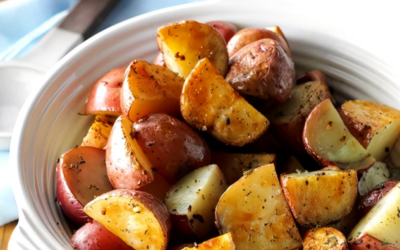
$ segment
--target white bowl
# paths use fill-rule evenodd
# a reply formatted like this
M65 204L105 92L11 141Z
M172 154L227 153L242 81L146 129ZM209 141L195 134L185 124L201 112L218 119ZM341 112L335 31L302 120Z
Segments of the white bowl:
M396 32L400 17L397 12L400 8L400 1L371 2L363 1L291 1L221 0L198 3L175 7L146 14L126 21L108 29L90 39L71 52L50 71L42 88L27 101L18 119L12 142L11 163L14 168L15 185L14 190L19 208L20 221L11 238L9 249L72 249L69 244L71 232L55 201L55 171L56 161L60 154L80 143L93 118L76 114L82 110L93 81L113 67L127 65L132 59L143 59L152 61L157 51L155 36L158 27L169 22L185 19L192 19L200 21L221 20L231 21L241 27L264 27L274 25L280 25L289 41L294 57L298 73L314 69L323 69L330 78L336 96L340 101L350 97L362 99L373 99L400 109L400 78L398 74L400 53L399 47L400 39Z

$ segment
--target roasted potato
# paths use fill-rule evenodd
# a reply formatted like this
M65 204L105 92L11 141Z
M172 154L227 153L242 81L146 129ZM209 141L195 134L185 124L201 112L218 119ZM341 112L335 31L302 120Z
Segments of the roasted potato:
M383 161L392 149L400 134L400 111L384 105L369 101L351 100L352 101L347 101L340 107L340 114L346 126L353 135L367 150L377 161Z
M184 250L236 250L238 249L235 245L232 238L232 234L231 233L227 233L225 234L220 236L209 240L193 247L188 247L181 249Z
M303 141L307 152L317 160L322 166L335 165L343 169L353 169L362 171L369 168L375 161L375 160L352 135L348 130L342 120L339 114L333 105L330 99L326 99L315 107L307 118L303 132Z
M295 75L294 63L281 46L276 40L268 39L262 39L247 45L234 54L229 60L230 69L226 76L226 80L235 90L244 95L248 95L275 102L284 102L289 98L291 90L294 85Z
M332 222L340 220L345 216L350 213L357 198L357 172L353 170L319 170L321 171L287 174L281 175L281 184L285 197L294 217L300 225L308 227L320 226L324 226Z
M228 185L232 184L241 178L245 174L243 173L248 173L257 167L273 163L275 163L276 159L276 154L248 154L232 153L212 152L211 163L213 164L217 164L226 178Z
M334 100L327 85L325 75L320 70L307 73L307 75L302 78L309 77L311 81L295 86L292 90L289 99L284 103L268 105L265 115L271 122L271 128L278 141L287 149L292 153L299 157L307 154L303 142L302 135L306 119L315 106L326 99Z
M106 164L108 177L113 187L117 189L136 189L144 186L154 181L152 165L140 146L137 139L135 139L135 131L133 127L133 123L127 118L121 115L115 122L110 135L106 149Z
M162 201L165 199L167 192L171 187L171 185L157 172L153 172L154 181L146 185L138 187L137 190L149 193L158 199Z
M200 239L202 240L210 238L216 230L214 220L214 211L220 197L228 187L227 183L223 174L217 165L210 165L195 170L184 177L171 187L166 196L165 203L171 215L172 222L175 230L179 231L179 235L185 235L193 239Z
M149 194L141 191L119 189L111 191L100 196L86 205L84 211L92 218L101 224L135 250L144 250L146 249L163 250L167 249L171 226L170 217L167 209L163 203Z
M361 196L367 193L371 190L377 185L389 180L389 174L390 176L389 170L386 165L385 163L379 162L375 162L371 167L362 173L362 176L359 181L358 186L359 193Z
M275 27L270 27L265 29L259 28L246 28L241 30L234 35L227 44L227 48L228 52L230 58L238 51L245 46L256 41L267 38L275 40L280 44L287 54L291 57L291 52L287 42L281 30L278 26L273 26Z
M345 216L340 220L329 224L328 226L340 231L341 232L347 237L351 232L353 229L357 224L361 218L359 211L357 208L358 200L357 200L349 214Z
M124 79L125 68L115 68L101 77L97 81L94 85L86 103L85 112L86 114L101 115L119 116L121 114L120 97L120 90L122 86Z
M200 61L186 80L183 89L181 97L181 113L186 122L200 130L209 132L217 139L222 142L234 146L242 146L255 140L266 131L269 125L269 121L233 89L223 78L209 60L206 58Z
M168 69L158 65L152 65L144 61L134 60L127 69L127 74L122 87L121 96L121 106L123 115L129 117L131 121L136 121L148 114L153 113L165 113L176 117L180 117L179 100L184 82L184 80Z
M151 114L144 117L133 125L134 137L140 147L152 166L152 171L157 171L169 184L173 184L182 177L197 168L210 164L210 152L208 146L200 136L187 125L177 119L165 114Z
M83 208L86 204L97 196L114 189L113 188L108 179L104 162L105 158L105 150L92 147L80 146L82 147L76 147L62 155L56 169L56 176L57 180L56 195L58 203L66 216L76 225L82 225L87 222L88 216L83 212Z
M105 116L103 116L97 115L89 130L87 134L84 138L81 144L81 146L90 146L102 149L106 147L111 130L115 119Z
M286 202L273 164L257 167L250 173L240 179L235 183L229 187L227 191L222 195L217 205L215 213L216 219L216 224L219 229L221 234L230 232L235 246L239 249L295 249L300 247L302 242L301 238L289 208Z
M348 238L351 249L363 250L368 249L390 249L388 250L396 249L400 249L400 212L399 208L400 200L400 183L398 183L381 199L376 204L368 214L364 216L351 233Z
M94 221L90 221L83 226L75 232L70 241L71 246L75 250L108 250L112 249L125 250L133 250L133 248L129 246L123 241L105 228L105 227L98 223Z
M306 235L304 239L303 246L303 250L349 250L347 243L346 237L339 231L333 228L329 227L324 227L322 228L318 228L309 230Z
M208 25L209 25L215 29L224 39L226 43L228 43L230 39L234 36L237 31L237 27L233 24L229 22L221 21L211 21L206 23Z
M187 78L199 60L207 58L211 61L220 75L225 76L228 65L228 53L225 44L224 38L213 28L209 25L199 23L195 21L179 21L181 22L171 23L158 29L157 36L157 43L160 50L163 54L164 60L167 67L168 68L183 78Z
M160 65L158 66L166 67L164 60L163 55L160 51L155 58L153 62L154 65Z
M287 174L302 172L305 170L298 160L294 157L292 156L286 163L282 171L282 173Z

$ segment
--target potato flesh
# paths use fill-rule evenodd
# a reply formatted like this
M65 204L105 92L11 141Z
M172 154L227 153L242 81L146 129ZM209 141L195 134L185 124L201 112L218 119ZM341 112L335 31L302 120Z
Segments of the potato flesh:
M257 167L273 163L275 162L276 158L275 154L249 154L231 153L213 152L212 154L211 163L217 164L223 173L229 185L239 180L242 177L244 172L251 171Z
M358 239L365 235L369 235L375 238L380 241L394 246L400 248L400 214L399 206L400 202L400 183L399 183L389 191L372 209L366 216L364 216L351 233L348 238L348 242L357 242Z
M99 115L95 117L95 121L92 124L87 134L84 138L81 144L81 146L90 146L102 149L106 147L108 140L113 124L114 123L109 121L106 116L101 116Z
M363 195L367 193L371 190L377 185L389 180L390 173L385 163L380 162L376 162L367 170L363 172L362 176L358 184L359 190L360 195Z
M257 168L229 187L227 191L221 197L216 209L216 222L220 229L221 233L231 232L234 244L238 250L257 249L295 249L301 246L301 238L282 192L279 181L276 174L274 165L271 164Z
M235 146L241 146L254 141L266 131L269 125L269 121L253 107L230 86L217 71L209 60L206 58L199 62L193 70L190 76L186 79L181 96L181 111L186 122L199 129L211 133L215 138L224 143Z
M136 250L155 250L166 249L165 242L165 237L163 230L154 214L145 205L138 201L129 197L117 196L110 196L105 198L97 199L87 205L84 210L89 216L104 226L110 231Z
M195 247L188 248L188 247L181 249L184 250L236 250L235 246L232 240L232 236L231 233L228 233L215 238L214 238L202 243L199 245Z
M356 171L352 170L337 171L333 170L322 170L320 171L290 174L281 176L281 182L286 199L292 211L293 215L299 224L306 226L324 226L331 222L337 221L351 212L357 196L357 175Z
M329 227L322 228L314 229L308 231L304 240L303 249L306 250L316 250L314 249L323 250L345 250L349 249L347 243L345 236L339 231L333 228Z
M344 168L356 169L369 167L375 161L369 154L347 129L340 116L332 104L331 100L327 99L316 106L307 119L304 130L304 142L307 150L324 165L337 164L339 167Z
M126 78L122 87L122 105L126 105L129 112L125 115L125 109L123 109L124 115L129 116L130 120L135 121L148 114L153 113L165 113L177 117L180 115L179 100L184 81L181 77L177 76L175 73L164 67L156 65L152 65L144 61L136 60L129 65Z
M165 202L171 214L182 215L186 215L191 227L196 235L202 238L209 237L215 225L214 222L214 211L220 197L225 191L228 188L227 183L223 174L217 165L210 165L195 170L184 177L174 185L171 188L166 197Z
M165 62L167 67L174 72L178 73L178 75L184 78L188 77L198 61L204 58L208 58L215 66L219 74L224 76L227 70L228 54L225 44L225 42L221 35L213 28L206 24L202 24L195 21L181 21L176 23L172 23L160 28L157 33L157 41L160 51L163 53Z

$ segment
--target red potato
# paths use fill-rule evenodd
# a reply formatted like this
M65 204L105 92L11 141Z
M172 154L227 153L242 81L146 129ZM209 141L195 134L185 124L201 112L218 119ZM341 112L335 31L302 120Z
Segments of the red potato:
M163 177L157 172L153 172L154 180L154 181L146 185L140 187L136 190L146 192L152 195L158 199L163 201L165 198L167 193L171 186L171 185L167 183Z
M115 120L114 117L96 115L95 120L92 124L87 134L84 138L81 144L81 146L90 146L98 148L104 149L107 144L110 133Z
M181 178L193 170L209 164L211 156L209 148L203 139L192 129L187 125L177 119L165 114L151 114L134 123L133 128L135 132L134 137L138 144L141 148L152 166L152 170L158 172L169 184L173 184Z
M233 24L229 22L221 21L212 21L205 23L207 24L214 28L214 29L218 31L218 32L224 39L226 43L228 43L230 39L234 36L237 31L237 27Z
M387 242L382 242L369 235L363 235L358 241L351 244L351 250L399 250L400 248L397 247L390 244L387 244Z
M70 241L71 246L75 250L108 250L112 249L125 250L133 250L133 248L129 246L123 241L105 228L105 227L98 223L94 221L90 221L74 233Z
M147 193L135 190L120 189L111 191L100 196L86 205L84 211L92 218L104 226L112 233L121 239L135 250L167 250L171 227L170 216L167 209L163 203L151 195Z
M57 166L56 172L57 180L56 196L60 206L66 216L76 225L84 225L89 217L83 212L83 208L86 204L97 196L109 191L113 189L108 179L104 162L105 156L105 150L93 147L81 146L71 150L62 155Z
M153 64L161 66L166 67L163 56L164 55L160 52L159 51L153 62Z
M103 115L118 116L121 114L120 97L120 91L122 84L124 80L125 68L115 68L110 71L100 78L97 81L93 87L86 104L85 111L86 114Z

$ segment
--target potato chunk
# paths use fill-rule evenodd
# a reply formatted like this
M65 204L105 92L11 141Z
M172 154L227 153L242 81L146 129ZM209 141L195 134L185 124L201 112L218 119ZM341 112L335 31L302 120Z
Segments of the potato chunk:
M377 161L383 161L392 149L400 134L400 111L384 105L369 101L353 100L344 103L341 107L340 114L344 122L349 130L353 135L367 150Z
M181 111L184 119L191 125L201 130L211 133L215 138L224 143L234 146L242 146L254 141L267 130L270 122L233 89L223 78L209 60L206 58L199 62L185 82L181 97Z
M254 169L250 174L244 176L235 183L229 187L219 200L215 213L216 217L216 223L221 233L231 232L233 241L238 250L257 249L295 249L301 246L301 238L289 208L286 202L273 164L271 164Z
M375 162L369 169L363 172L358 184L358 189L361 196L367 193L371 190L377 185L389 180L390 173L388 168L385 163L379 162Z
M329 227L322 227L324 228L313 229L309 230L305 236L303 246L303 250L349 250L347 243L346 237L339 231L333 228Z
M231 153L213 152L212 154L211 163L218 165L223 173L228 183L228 184L232 184L241 178L243 174L256 168L265 165L275 163L276 158L276 154L262 154L264 153L256 154L249 154Z
M198 61L204 58L208 58L216 68L217 72L223 76L226 74L228 61L228 53L225 44L224 38L213 28L210 25L199 23L195 21L179 21L181 22L171 23L158 29L157 36L157 43L160 50L163 54L165 63L168 68L183 78L187 78Z
M163 203L149 194L139 191L120 189L105 193L89 203L85 206L84 211L92 218L104 226L110 231L136 250L162 250L167 249L171 225L170 221L170 217L167 209Z
M81 144L81 146L90 146L102 149L106 147L111 130L115 119L105 116L97 115L89 130L87 134L84 138Z
M184 250L237 250L234 243L233 242L231 233L228 233L209 240L197 246L188 248L188 247L181 249Z
M180 117L179 102L180 96L184 82L183 78L179 77L175 73L164 67L157 65L153 65L141 60L134 60L127 69L127 74L124 82L122 86L121 99L122 114L130 118L131 121L137 121L144 116L151 113L165 113L176 117Z
M321 170L319 171L281 175L281 183L285 197L292 211L293 215L299 224L310 227L317 226L324 226L331 222L337 221L350 213L357 198L357 173L353 170L345 170L341 171L335 170Z

